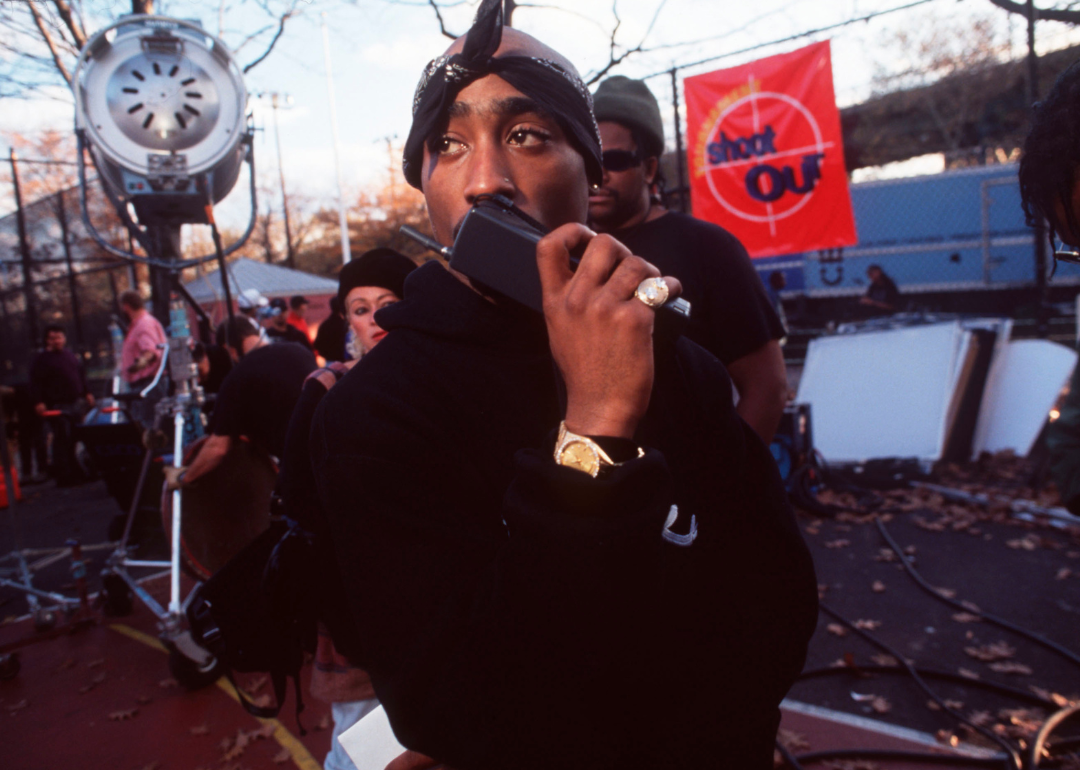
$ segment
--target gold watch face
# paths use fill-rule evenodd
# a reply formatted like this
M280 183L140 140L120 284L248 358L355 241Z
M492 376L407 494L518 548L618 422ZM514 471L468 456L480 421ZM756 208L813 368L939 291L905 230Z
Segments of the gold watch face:
M558 461L560 465L570 467L587 473L595 477L599 470L600 463L596 452L588 443L581 441L570 441L561 450Z

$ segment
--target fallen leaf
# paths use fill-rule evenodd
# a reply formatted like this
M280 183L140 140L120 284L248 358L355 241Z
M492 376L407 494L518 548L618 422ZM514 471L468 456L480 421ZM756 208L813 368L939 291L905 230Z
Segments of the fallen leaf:
M990 669L998 673L1021 675L1031 675L1033 672L1029 666L1015 661L1003 661L988 665Z
M881 626L882 622L878 620L862 619L858 619L853 623L854 627L860 630L870 631L875 630Z
M982 612L981 611L978 605L972 602L964 600L960 602L961 605L970 611L974 613Z
M828 632L840 637L844 637L849 633L847 628L840 624L836 623L829 623L826 627Z
M935 701L929 699L926 703L927 708L932 711L941 711L942 707Z
M272 737L276 729L275 724L269 722L265 723L252 733L253 736L262 739L268 739Z
M103 683L108 676L104 672L92 678L91 682L95 685Z
M935 734L935 740L941 743L955 747L959 745L959 740L957 736L949 730L945 729L940 729Z
M838 549L846 547L850 545L850 540L844 539L836 539L838 540L829 541L824 543L824 547L831 549Z
M965 647L964 652L972 657L985 662L995 661L1013 657L1017 650L1004 641L999 641L994 643L975 647Z
M149 704L152 700L150 697L144 696L136 696L136 702L140 705L145 705Z
M180 686L177 680L171 677L159 681L158 686L164 689Z
M988 726L995 720L993 716L990 712L983 710L971 712L968 718L974 725L983 727Z
M942 597L950 599L955 598L957 592L954 589L941 587L938 587L934 590Z
M978 680L981 678L979 674L975 672L965 668L958 668L958 673L962 676L966 678L974 680Z
M777 735L777 741L791 753L797 753L811 748L811 744L807 741L805 736L788 729L780 728Z
M891 711L892 707L889 701L883 697L875 697L871 703L871 708L877 713L887 713Z
M1010 548L1020 550L1033 551L1037 549L1039 545L1039 539L1030 534L1025 537L1006 541L1006 546Z
M134 719L138 715L139 711L137 707L132 709L115 711L108 714L108 719L115 721L126 721Z
M324 730L331 729L333 725L331 713L326 713L315 726L314 730Z
M199 736L208 735L210 731L209 726L205 723L200 725L194 726L190 728L190 734L194 736Z
M1062 580L1066 579L1072 575L1072 570L1067 567L1061 567L1057 572L1055 578L1057 580Z
M885 562L893 562L897 560L897 556L893 550L889 548L880 548L878 555L874 557L874 561Z
M878 653L871 656L871 658L875 664L882 666L898 666L899 662L896 658L890 655Z
M915 545L909 545L903 549L904 554L909 556L913 556L917 550Z
M842 668L849 667L848 661L843 658L838 658L828 665L829 668Z
M951 615L953 620L959 623L972 623L981 621L981 616L966 612L962 612Z
M105 664L107 659L102 658L91 661L87 664L87 668L94 668L99 667Z
M25 709L29 706L29 702L27 699L23 699L14 704L7 705L6 707L9 712L12 713Z
M874 580L871 586L871 590L876 593L881 593L886 591L886 586L883 582L879 580Z
M946 707L954 710L959 711L963 709L964 705L962 701L951 699L945 699L944 703Z
M288 762L292 759L292 756L288 749L282 748L271 760L276 764L284 764Z

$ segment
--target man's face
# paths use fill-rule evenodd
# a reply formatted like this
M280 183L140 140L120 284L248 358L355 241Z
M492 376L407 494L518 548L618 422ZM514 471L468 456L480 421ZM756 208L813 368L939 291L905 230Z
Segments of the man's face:
M54 352L62 350L66 343L66 336L64 332L60 331L51 331L47 333L45 345L47 350Z
M871 268L867 270L867 275L871 283L877 283L880 279L882 275L882 271L877 268Z
M599 188L590 191L589 202L589 221L606 231L618 229L642 218L648 209L649 201L648 186L655 171L655 159L649 159L622 171L604 170L603 179ZM618 150L636 153L638 149L630 129L619 123L606 121L598 123L604 151Z
M303 303L292 309L293 315L300 319L306 320L307 308L308 307L306 303Z
M436 239L446 246L452 245L457 229L480 194L502 194L551 229L570 222L585 222L588 204L588 188L584 159L570 144L555 119L540 110L533 101L497 76L488 75L464 87L451 107L446 129L429 138L424 151L422 186Z

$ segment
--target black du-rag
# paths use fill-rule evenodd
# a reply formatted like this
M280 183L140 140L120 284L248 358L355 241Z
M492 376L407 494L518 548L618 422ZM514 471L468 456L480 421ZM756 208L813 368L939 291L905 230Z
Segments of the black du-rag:
M424 143L438 130L457 94L471 82L488 75L496 75L536 102L539 107L557 121L573 146L583 156L589 183L599 184L602 179L601 146L599 132L593 112L591 94L579 77L552 60L523 56L493 57L501 42L503 22L501 0L485 0L478 11L473 25L467 34L463 52L449 56L442 56L429 62L422 75L413 100L413 121L404 151L403 168L405 179L414 187L420 190Z

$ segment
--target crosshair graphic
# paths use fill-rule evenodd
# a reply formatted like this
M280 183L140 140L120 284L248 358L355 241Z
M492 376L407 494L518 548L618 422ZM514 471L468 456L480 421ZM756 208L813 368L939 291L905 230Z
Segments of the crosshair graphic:
M707 138L707 146L719 141L723 132L729 139L761 134L765 126L781 125L776 140L797 146L791 149L778 149L749 157L709 163L709 153L705 153L703 170L709 189L716 201L734 216L752 223L768 223L771 236L776 236L776 222L791 216L808 204L817 188L804 194L782 196L774 202L765 202L765 215L758 213L762 204L752 199L746 190L745 173L748 167L766 164L787 158L796 158L815 153L823 154L834 146L834 142L824 142L819 124L812 113L799 101L787 94L768 91L756 91L753 73L747 75L750 93L729 105L718 117ZM771 177L765 175L759 180L771 184Z

